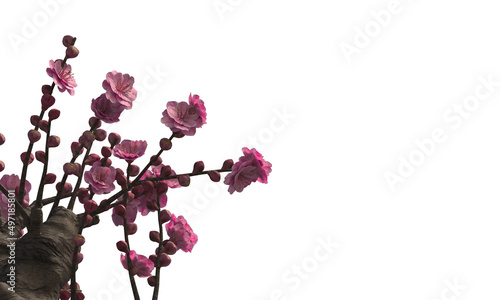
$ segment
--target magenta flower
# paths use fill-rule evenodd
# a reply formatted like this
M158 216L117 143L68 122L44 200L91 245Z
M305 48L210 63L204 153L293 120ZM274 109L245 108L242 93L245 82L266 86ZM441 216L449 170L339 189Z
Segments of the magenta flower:
M190 93L189 99L189 103L172 101L168 102L166 110L163 111L161 121L164 124L172 130L172 132L181 132L186 135L191 136L195 134L197 128L201 128L206 122L206 110L203 102L198 95L192 96Z
M154 267L154 263L148 258L142 255L138 255L133 249L129 253L131 261L132 269L132 274L141 277L146 277L151 276L151 272ZM126 255L122 254L120 258L123 267L127 270L129 270Z
M106 78L103 82L102 85L106 92L106 97L113 103L122 105L126 109L132 109L132 102L136 99L137 95L137 90L133 86L134 82L134 78L128 74L123 74L116 71L112 71L107 73Z
M185 252L191 252L194 245L198 242L198 237L193 231L183 216L176 217L173 213L171 219L165 226L167 233L171 240L177 247Z
M91 110L95 113L95 116L101 120L106 123L114 123L119 121L119 118L125 107L119 103L113 103L107 98L105 94L101 94L98 98L92 100L91 106Z
M77 85L75 80L72 75L71 71L71 67L69 64L65 64L64 67L61 67L63 61L59 59L55 61L50 60L49 64L49 68L46 69L47 74L52 78L55 84L58 88L61 93L67 90L70 95L74 95L74 89Z
M226 177L224 181L225 184L229 185L229 192L231 195L235 191L240 192L251 183L257 181L267 183L267 178L271 170L272 164L264 160L262 155L254 149L250 150L246 147L242 149L244 154L232 167L231 172Z
M131 163L136 159L144 155L145 151L147 147L147 142L138 140L138 141L124 140L114 147L112 151L114 156L125 160L129 163Z
M101 166L101 162L97 160L92 166L90 170L85 172L84 177L85 181L91 186L92 190L95 194L107 194L115 189L114 182L116 174L116 169L113 167L105 167Z
M0 184L4 186L8 191L14 191L19 188L20 184L20 179L17 175L11 174L13 175L4 175L0 180ZM1 214L4 220L8 220L8 214L9 204L8 197L1 193L0 194L0 208ZM25 186L25 191L24 200L22 204L23 207L27 207L29 204L29 193L31 189L31 184L26 179ZM17 199L17 195L13 198Z

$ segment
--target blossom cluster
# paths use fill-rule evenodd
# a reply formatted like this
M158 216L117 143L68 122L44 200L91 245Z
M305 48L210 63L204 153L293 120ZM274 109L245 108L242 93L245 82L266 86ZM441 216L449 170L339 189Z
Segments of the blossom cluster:
M242 148L243 154L235 164L232 159L227 159L219 169L206 170L203 161L196 161L191 172L183 173L174 171L170 165L163 163L161 153L172 149L172 140L195 135L207 122L207 112L204 101L196 94L190 94L187 101L167 101L165 110L158 117L160 122L168 128L171 136L162 138L159 142L159 152L152 156L143 168L135 163L146 154L149 145L145 140L122 139L118 133L108 133L101 127L102 123L115 123L120 121L122 111L131 109L137 97L137 91L134 87L135 79L128 74L114 70L107 73L101 85L104 91L89 102L93 114L89 119L90 128L82 133L78 140L71 143L72 160L63 166L64 175L56 185L56 194L52 209L56 208L62 199L69 198L68 209L73 210L77 198L85 212L81 215L79 233L70 239L74 249L70 257L75 273L77 264L83 261L81 250L85 243L82 231L93 224L97 215L109 211L114 224L123 229L125 239L117 241L116 246L121 253L119 262L134 277L147 278L148 283L157 289L159 284L157 278L160 268L168 266L171 262L171 257L179 250L190 253L198 241L198 236L183 216L178 216L166 209L168 201L168 190L189 186L192 176L207 175L213 182L221 181L221 173L228 173L223 182L227 185L229 193L241 192L253 182L267 183L272 166L256 149ZM44 165L41 183L35 202L40 208L44 203L41 198L45 185L56 183L57 175L47 172L50 149L58 147L61 141L59 137L51 134L52 122L59 118L60 110L50 109L56 102L52 94L55 87L61 92L67 91L71 96L75 95L76 81L67 60L78 56L79 50L74 46L76 38L65 36L62 43L66 48L65 59L50 60L46 71L53 84L42 86L41 113L30 118L33 129L28 132L29 146L28 151L22 153L23 170L21 176L15 174L3 175L0 180L0 202L1 224L7 220L9 209L8 189L16 192L20 206L24 208L30 206L31 183L26 179L28 167L35 159ZM136 220L139 213L143 217L155 214L158 221L158 229L150 231L149 239L156 244L154 253L148 256L139 254L132 249L129 237L137 232ZM60 299L69 299L72 293L82 300L84 296L77 282L61 284ZM46 147L32 154L33 145L41 140L42 132L46 132ZM108 143L101 146L100 153L92 153L98 143L106 143L106 138ZM5 169L5 163L0 160L0 173ZM5 138L0 132L0 145L4 144ZM76 177L76 183L69 183L71 176ZM100 195L105 199L97 200Z

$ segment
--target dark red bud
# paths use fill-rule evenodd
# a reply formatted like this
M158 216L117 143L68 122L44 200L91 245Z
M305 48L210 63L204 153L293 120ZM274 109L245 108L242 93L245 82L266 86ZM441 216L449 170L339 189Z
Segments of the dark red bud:
M132 235L136 233L137 231L137 224L133 223L127 223L127 230L129 235Z
M162 162L162 160L160 156L156 157L156 155L153 155L150 159L151 163L153 166L157 166L161 164Z
M163 166L161 169L160 177L167 177L171 175L172 175L172 171L171 167L167 165L168 166Z
M32 115L30 118L30 122L33 126L37 126L38 125L39 117L38 115Z
M57 136L53 135L49 137L48 142L48 147L55 147L59 146L60 142L60 138Z
M102 124L101 120L95 117L91 117L90 119L89 117L89 125L91 128L100 128ZM94 126L94 124L96 124L95 127Z
M31 143L34 143L40 140L41 136L41 133L37 130L31 129L33 130L29 130L28 134L28 138Z
M210 171L209 170L208 175L213 182L219 182L221 178L221 176L219 172L217 171Z
M154 242L160 243L161 242L160 239L160 233L157 231L150 231L149 236L150 240Z
M42 163L46 164L45 163L45 152L40 150L41 151L36 151L35 154L35 158Z
M115 133L110 133L108 136L108 140L111 146L112 149L116 144L120 143L121 139L121 136L119 134Z
M117 249L121 252L128 253L129 251L127 244L125 241L118 241L116 244Z
M51 107L55 102L55 98L52 95L48 94L44 94L41 99L42 109L44 111Z
M172 241L165 240L162 244L165 251L168 255L174 255L177 251L178 249L176 245Z
M232 159L227 159L226 162L225 160L221 169L227 171L227 170L231 170L232 167L234 163Z
M96 129L95 134L94 132L95 138L98 141L103 141L105 140L107 136L107 132L105 130L101 129Z
M52 87L50 86L52 85L43 85L41 89L43 95L44 94L51 94Z
M21 157L21 162L22 160L23 164L27 156L27 152L23 152L20 157ZM34 155L32 154L30 154L28 162L28 164L31 164L32 163L34 159Z
M52 109L50 110L48 115L50 120L54 120L58 119L60 115L60 111L57 109Z
M84 208L87 213L88 213L92 212L96 210L98 206L96 202L93 200L89 200L84 203Z
M165 151L167 151L171 149L172 147L172 143L170 139L166 138L162 138L160 141L160 148Z
M171 212L165 209L160 211L160 220L161 224L163 224L170 221L171 219Z
M67 47L71 46L73 41L74 37L70 35L65 35L63 38L62 42L65 47Z
M72 58L76 58L78 56L79 52L79 50L74 46L68 46L66 50L66 57L70 59Z
M195 162L195 163L193 167L193 172L194 174L203 172L203 171L205 167L203 161L199 161Z
M112 155L112 151L110 147L106 146L103 146L101 149L101 153L103 157L107 157L106 158L111 156Z
M52 184L56 181L57 177L54 173L47 173L44 180L44 184Z
M139 166L135 165L136 164L131 164L128 170L129 171L129 175L133 177L138 175L140 171L140 170Z
M190 176L186 175L182 175L178 177L178 181L180 185L186 187L190 185Z

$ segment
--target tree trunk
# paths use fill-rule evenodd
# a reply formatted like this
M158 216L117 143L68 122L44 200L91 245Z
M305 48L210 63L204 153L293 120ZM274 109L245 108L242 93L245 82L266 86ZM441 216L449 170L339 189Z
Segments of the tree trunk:
M78 233L78 226L77 217L73 212L62 207L58 207L54 215L41 225L41 235L36 237L34 233L29 232L15 242L15 263L9 263L9 258L11 251L9 247L9 230L6 223L0 230L0 299L11 300L59 300L59 292L63 285L69 281L71 274L71 262L70 257L75 247L71 240L74 235ZM6 283L10 280L8 275L12 266L15 266L15 293L10 292ZM18 230L23 227L26 220L19 218Z

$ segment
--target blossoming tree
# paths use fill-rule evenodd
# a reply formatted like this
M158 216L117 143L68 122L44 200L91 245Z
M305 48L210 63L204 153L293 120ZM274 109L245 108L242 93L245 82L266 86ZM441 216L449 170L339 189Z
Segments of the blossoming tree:
M115 71L108 72L102 84L104 92L90 102L90 107L94 115L89 120L89 127L71 146L72 159L63 166L64 174L57 175L48 172L49 155L60 143L59 137L52 134L53 123L60 115L60 111L54 108L55 100L53 93L54 89L74 95L77 85L67 60L78 56L79 50L74 46L76 38L65 36L62 40L67 52L64 59L50 60L47 72L53 82L49 85L42 86L41 112L30 119L33 128L27 133L29 144L27 150L21 154L22 168L20 175L3 175L0 180L0 279L0 299L85 299L84 295L76 279L78 266L84 258L81 250L85 242L83 231L90 226L98 226L100 215L108 212L116 226L123 226L123 238L116 243L117 250L121 252L120 261L128 274L134 299L141 299L135 282L136 277L145 278L152 289L152 299L158 299L161 268L170 265L172 255L179 251L190 252L199 239L183 216L177 216L166 209L168 189L188 187L192 176L206 175L214 182L221 181L221 173L228 172L224 180L230 193L241 192L254 181L266 183L272 165L255 149L243 148L243 154L235 164L230 158L225 161L220 169L206 170L203 161L195 162L191 172L178 174L168 165L163 164L161 157L162 153L171 149L173 140L192 135L206 123L207 115L204 101L197 95L189 95L188 102L168 102L160 120L171 132L170 137L159 140L159 149L142 168L133 162L147 153L148 145L147 141L122 139L118 133L108 133L100 127L102 123L114 123L119 121L120 114L125 110L131 109L137 94L132 76ZM144 216L153 215L159 226L149 232L149 239L157 245L155 253L145 256L134 251L128 236L137 232L136 218L138 213ZM27 179L29 165L36 160L43 165L38 191L30 198L32 186ZM45 197L46 187L55 183L56 196ZM46 137L42 150L35 151L34 147L42 138L42 131ZM83 206L84 212L78 215L73 212L77 204L76 199ZM51 204L50 212L45 217L41 208ZM97 145L102 142L99 154L93 152ZM5 142L5 138L0 132L0 146ZM0 161L0 173L5 167L4 162Z

